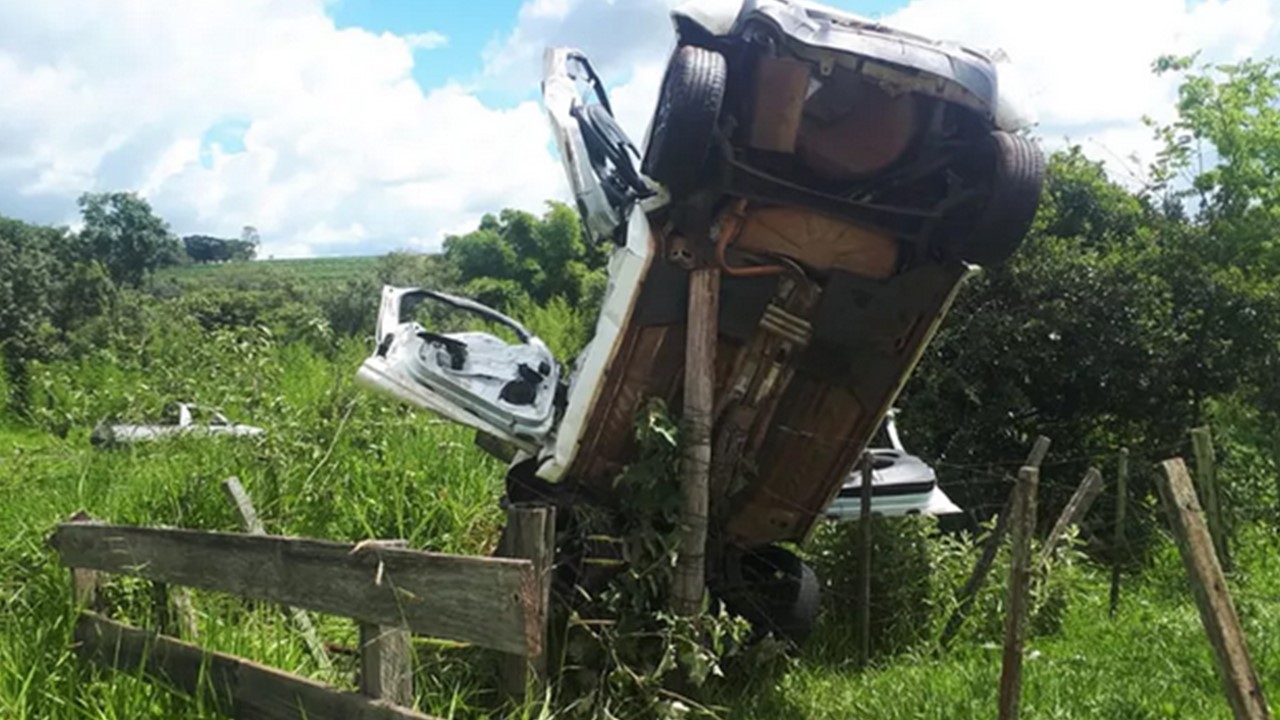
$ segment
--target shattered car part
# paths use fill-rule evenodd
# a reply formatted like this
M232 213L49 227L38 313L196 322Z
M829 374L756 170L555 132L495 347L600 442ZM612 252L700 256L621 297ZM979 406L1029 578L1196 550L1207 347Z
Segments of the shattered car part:
M536 452L551 430L559 368L546 345L516 321L475 301L429 290L385 287L376 327L377 350L358 370L357 381L474 428L528 452ZM428 300L511 329L518 340L512 344L488 332L435 333L404 317L409 305Z
M165 422L153 424L98 424L89 435L91 443L98 446L120 445L159 440L176 437L253 437L265 434L265 429L231 422L220 412L189 403L174 403L166 408Z

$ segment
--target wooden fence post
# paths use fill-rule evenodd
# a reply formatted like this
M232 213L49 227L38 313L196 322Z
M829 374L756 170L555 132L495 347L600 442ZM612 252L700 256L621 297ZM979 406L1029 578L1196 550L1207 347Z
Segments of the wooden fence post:
M548 661L547 633L556 537L555 507L551 506L513 506L508 511L508 521L500 541L499 554L504 557L532 560L538 584L535 596L539 605L537 631L542 635L541 652L535 655L505 655L500 658L500 681L504 694L516 699L525 698L531 694L540 696L547 678Z
M1043 565L1048 562L1071 526L1079 523L1086 514L1103 487L1101 472L1095 468L1090 468L1057 520L1041 549L1039 563Z
M233 476L225 479L221 485L224 493L237 510L244 528L249 534L266 535L265 528L257 514L251 499L238 478ZM320 640L308 613L302 609L288 608L291 619L295 627L302 636L309 653L323 671L330 673L333 669L333 664L329 654ZM365 640L362 632L360 642L363 647Z
M411 635L407 628L359 623L360 670L359 675L360 692L370 698L385 700L400 706L411 707L414 701Z
M1005 636L999 692L999 720L1015 720L1019 712L1021 688L1021 673L1029 597L1031 546L1036 521L1036 498L1039 480L1038 468L1028 466L1020 468L1011 521L1012 546Z
M1209 531L1222 566L1228 573L1233 569L1228 540L1222 514L1216 471L1215 455L1210 427L1204 426L1190 430L1196 463L1195 483L1200 488L1200 498L1207 516Z
M690 272L686 337L685 370L682 413L684 450L681 465L682 507L680 517L680 544L671 595L672 610L678 615L691 616L700 612L705 590L705 563L709 505L709 484L715 377L715 353L718 336L718 311L720 288L719 268L711 265L697 267Z
M948 648L962 626L981 588L989 574L1008 528L1010 515L1013 509L1016 493L1016 486L1009 494L1003 507L996 519L996 523L969 578L958 594L958 605L949 618L940 637L940 646L944 649ZM1051 440L1044 436L1038 436L1026 460L1025 466L1037 468L1041 465L1051 445Z
M94 611L102 611L102 605L98 590L101 580L101 575L97 571L73 567L70 570L73 599L78 607ZM79 511L69 518L69 522L95 522L85 511Z
M868 452L864 452L861 459L860 511L859 530L860 534L859 557L859 586L858 609L859 644L859 665L864 668L869 664L870 656L871 612L871 583L873 530L872 525L872 495L873 473L872 455Z
M1127 488L1129 453L1127 448L1120 448L1117 466L1115 521L1113 544L1114 557L1111 578L1109 604L1109 617L1114 617L1118 606L1121 577L1121 563L1127 553L1127 544L1124 528L1128 495Z
M1162 482L1158 483L1174 536L1188 572L1188 576L1206 633L1213 650L1226 695L1236 720L1268 720L1270 715L1226 582L1189 475L1181 458L1174 458L1161 463Z

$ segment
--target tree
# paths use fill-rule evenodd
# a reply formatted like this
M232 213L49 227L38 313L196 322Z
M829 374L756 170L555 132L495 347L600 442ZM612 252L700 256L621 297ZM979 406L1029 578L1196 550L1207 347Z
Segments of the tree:
M541 305L559 296L572 304L590 301L601 283L608 252L605 248L589 246L584 242L577 214L565 204L551 202L542 218L523 211L506 209L496 216L486 215L476 230L461 236L449 236L444 243L446 263L455 269L465 292L479 299L506 307L525 295Z
M84 193L78 200L84 225L79 235L88 256L101 262L117 285L138 287L150 272L168 262L179 253L178 245L167 224L153 213L149 202L134 193L122 192Z

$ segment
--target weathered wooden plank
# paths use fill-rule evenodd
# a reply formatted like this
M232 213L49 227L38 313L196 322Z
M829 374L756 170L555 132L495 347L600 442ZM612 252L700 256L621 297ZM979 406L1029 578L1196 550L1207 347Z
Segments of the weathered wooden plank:
M1102 489L1102 476L1098 469L1090 468L1058 518L1041 549L1039 560L1040 564L1048 563L1071 526L1078 524L1086 514Z
M258 515L250 497L237 477L232 476L224 480L221 485L230 502L235 506L245 529L248 533L256 535L266 535L265 528ZM308 651L321 669L327 672L333 669L332 661L317 633L309 615L303 610L296 608L286 608L295 627L301 635Z
M1190 430L1196 464L1195 484L1200 490L1200 496L1207 518L1209 531L1221 565L1228 573L1233 567L1230 552L1229 543L1221 508L1214 447L1210 428L1206 426Z
M867 667L870 661L871 610L871 575L873 534L871 509L873 484L873 469L871 453L864 451L861 461L860 510L859 528L860 538L858 557L859 565L858 623L859 631L859 667Z
M1007 530L1017 491L1010 491L1005 503L996 519L996 523L968 579L958 594L958 604L945 625L939 641L940 647L945 650L949 647L961 628L993 566ZM1043 461L1051 445L1051 440L1044 436L1038 436L1034 442L1024 466L1039 468Z
M682 502L679 525L680 544L671 592L671 607L677 615L692 616L701 610L705 589L705 567L709 504L709 490L715 378L715 352L718 335L718 312L720 288L720 271L716 266L697 268L690 272L682 422L683 426L681 472Z
M1161 463L1162 477L1158 484L1171 527L1188 572L1188 576L1204 627L1215 656L1227 698L1236 720L1268 720L1271 716L1252 662L1225 578L1190 477L1181 458L1174 458Z
M1034 442L1032 448L1024 465L1029 467L1040 468L1051 446L1051 439L1045 436L1038 436Z
M411 637L407 628L379 625L359 624L360 648L360 688L363 695L405 706L412 706L414 698Z
M506 652L540 654L542 637L538 627L537 581L531 561L444 555L368 544L361 546L303 539L172 529L69 523L58 526L50 541L65 566L132 575L161 582L229 593L351 618L370 624L406 626L420 634L474 644Z
M150 582L150 586L152 625L151 629L163 634L175 637L195 640L198 636L198 628L194 605L188 588L180 587L170 588L167 584L159 582Z
M163 680L186 693L203 697L222 713L247 720L433 720L429 716L353 693L334 690L314 681L233 656L209 651L168 637L118 623L93 613L83 613L77 623L74 635L79 653L88 660L125 673L143 672Z
M545 637L547 626L555 547L555 508L551 506L516 506L508 509L508 520L502 536L498 552L502 557L521 558L532 561L538 578L539 622ZM535 656L505 655L499 659L500 682L504 693L513 698L523 698L529 695L539 695L547 677L547 653L543 652Z
M93 610L102 610L101 601L98 590L101 579L99 573L87 569L70 567L70 577L73 600L78 608ZM68 523L93 523L95 522L85 511L78 511L68 519Z
M224 493L240 515L243 527L251 534L266 534L265 528L258 515L250 497L237 477L232 476L225 479L221 484Z
M1126 518L1126 509L1128 497L1127 485L1129 465L1129 453L1127 448L1121 448L1118 459L1117 472L1115 519L1113 550L1114 555L1111 576L1109 603L1109 616L1114 617L1118 607L1121 578L1121 565L1127 554L1127 543L1124 526Z
M1012 547L1005 636L999 692L998 720L1015 720L1018 716L1020 705L1022 663L1029 599L1031 544L1035 529L1036 497L1039 480L1039 469L1028 466L1020 469L1011 519Z

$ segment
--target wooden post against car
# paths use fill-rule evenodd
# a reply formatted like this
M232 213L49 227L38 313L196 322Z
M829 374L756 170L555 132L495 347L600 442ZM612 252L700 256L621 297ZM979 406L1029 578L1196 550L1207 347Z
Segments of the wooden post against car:
M536 632L542 636L541 651L534 655L503 655L500 660L500 681L504 695L517 700L540 696L548 678L547 643L550 596L554 568L556 512L554 506L518 505L508 509L508 519L499 544L498 555L515 559L526 559L533 562L539 611Z
M681 466L682 506L680 516L680 544L671 597L673 610L677 615L692 616L701 610L705 586L705 565L709 504L709 484L715 377L714 373L715 351L718 334L718 311L720 287L720 270L712 265L701 265L690 271L686 339L685 370L682 417L684 447Z
M1051 560L1053 554L1066 535L1071 526L1078 524L1083 518L1102 489L1103 482L1100 470L1091 467L1063 510L1041 548L1039 563L1043 565Z
M859 662L861 667L866 668L870 659L872 546L873 542L872 511L873 466L871 453L864 452L861 459L860 513L859 528L860 537L859 550L859 586L858 609L859 644Z
M1002 509L996 518L996 524L987 540L970 576L958 594L958 604L944 627L939 643L942 650L948 648L961 628L981 588L989 574L1008 528L1010 515L1012 511L1016 495L1016 490L1010 492ZM1052 441L1044 436L1039 436L1035 441L1024 465L1028 467L1039 468L1048 452Z
M1219 485L1217 481L1215 456L1211 432L1208 425L1190 430L1196 463L1195 483L1200 488L1200 498L1207 516L1208 526L1217 555L1224 570L1230 572L1233 568L1225 526L1220 502Z
M1117 466L1116 499L1113 544L1113 562L1111 574L1109 605L1109 616L1114 618L1118 607L1121 577L1121 566L1127 555L1127 543L1124 527L1128 494L1127 485L1129 466L1129 452L1127 448L1120 448Z
M1219 559L1189 475L1182 458L1174 458L1161 463L1162 476L1158 485L1174 536L1185 564L1192 589L1207 636L1212 647L1228 701L1236 720L1269 720L1270 715L1257 674L1250 658L1247 646Z
M1018 717L1020 702L1022 665L1029 600L1031 549L1036 517L1036 498L1039 480L1039 469L1027 466L1020 469L1011 518L1012 544L1005 635L999 693L999 720L1014 720Z

